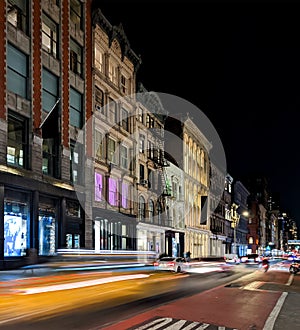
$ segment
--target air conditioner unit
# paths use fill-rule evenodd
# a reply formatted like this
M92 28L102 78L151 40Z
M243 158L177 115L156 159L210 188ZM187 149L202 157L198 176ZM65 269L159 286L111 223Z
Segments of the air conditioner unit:
M140 184L146 186L144 185L148 185L148 180L144 179L142 179L141 181L140 179Z

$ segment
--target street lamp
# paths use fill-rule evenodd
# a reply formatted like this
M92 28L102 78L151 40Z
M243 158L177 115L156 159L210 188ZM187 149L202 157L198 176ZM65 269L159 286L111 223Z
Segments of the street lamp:
M238 225L240 217L240 216L237 212L239 205L232 203L230 212L231 216L231 226L234 230L234 244L233 253L236 254L237 254L236 243L236 229Z

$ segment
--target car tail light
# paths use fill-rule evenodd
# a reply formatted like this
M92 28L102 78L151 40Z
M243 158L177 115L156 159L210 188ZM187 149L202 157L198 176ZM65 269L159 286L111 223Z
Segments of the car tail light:
M176 264L173 262L169 262L168 261L167 266L174 266Z
M158 262L153 262L155 263L152 265L157 266L160 264Z

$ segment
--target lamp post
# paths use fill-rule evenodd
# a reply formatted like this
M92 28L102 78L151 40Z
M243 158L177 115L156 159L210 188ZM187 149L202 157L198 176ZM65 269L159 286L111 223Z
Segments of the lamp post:
M232 202L230 213L231 213L231 225L234 230L234 238L233 253L236 254L237 254L236 243L236 229L238 225L240 217L240 216L237 212L237 208L240 206Z

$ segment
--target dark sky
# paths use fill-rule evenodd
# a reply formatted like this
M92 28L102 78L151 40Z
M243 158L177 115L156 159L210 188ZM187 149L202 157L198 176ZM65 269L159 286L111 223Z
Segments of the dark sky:
M236 179L254 171L259 171L266 175L269 180L270 190L281 192L281 205L300 223L298 160L298 144L300 132L299 121L296 116L300 106L300 29L299 6L292 2L260 2L172 1L128 1L100 0L97 3L110 22L115 25L122 23L132 49L141 56L143 62L138 73L138 77L148 90L176 95L191 102L204 112L216 129L222 141L226 154L228 172Z

